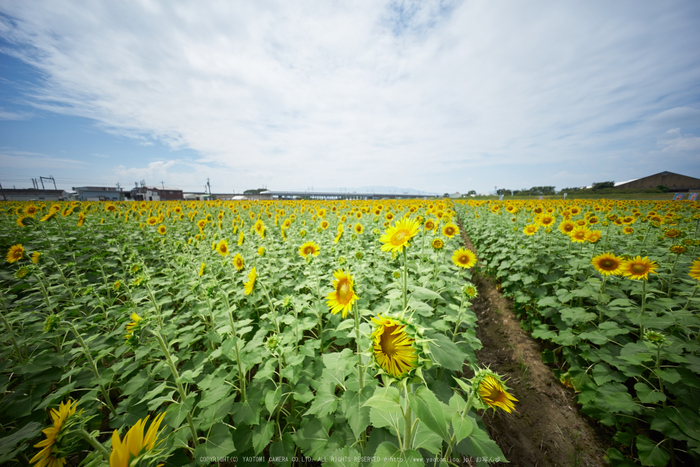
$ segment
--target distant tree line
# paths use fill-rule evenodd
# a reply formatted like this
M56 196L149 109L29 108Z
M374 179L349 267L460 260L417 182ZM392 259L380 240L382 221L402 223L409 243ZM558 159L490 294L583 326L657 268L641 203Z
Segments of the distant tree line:
M258 195L263 192L269 190L266 188L259 188L257 189L249 189L244 191L243 194L252 195Z
M668 192L669 188L663 185L650 189L641 189L629 188L625 189L615 188L615 181L605 181L603 182L595 182L589 187L569 187L559 190L558 194L569 193L567 194L576 193L581 194L588 193L595 194L626 193L659 193ZM497 195L514 196L532 196L555 195L557 193L554 186L537 186L527 189L512 190L505 188L500 188L496 190Z

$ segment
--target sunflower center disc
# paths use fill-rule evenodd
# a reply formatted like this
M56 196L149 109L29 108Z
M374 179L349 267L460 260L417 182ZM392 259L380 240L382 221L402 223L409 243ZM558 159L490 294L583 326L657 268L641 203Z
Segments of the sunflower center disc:
M338 301L343 304L347 304L350 299L350 285L347 279L342 279L338 285Z
M636 274L644 274L646 271L646 266L645 266L642 264L633 264L630 269L631 269L632 272Z
M384 328L384 331L381 337L380 344L383 353L388 357L393 357L396 353L396 346L395 342L396 336L393 336L392 334L396 328L396 326L388 326Z
M403 231L400 231L396 232L392 238L392 243L396 245L401 244L406 236L407 236L407 232L402 230Z
M602 269L610 270L615 268L616 264L616 262L610 259L606 259L602 261L601 260L600 265Z

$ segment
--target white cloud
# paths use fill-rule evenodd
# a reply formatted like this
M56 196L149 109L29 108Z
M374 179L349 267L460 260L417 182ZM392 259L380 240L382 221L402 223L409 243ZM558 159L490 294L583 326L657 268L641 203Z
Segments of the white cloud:
M0 108L0 120L26 120L32 117L34 115L30 112L18 111L12 111Z
M44 154L9 151L0 151L0 166L4 169L37 169L56 168L63 169L71 167L76 168L84 166L84 162L73 159L59 158Z
M202 157L192 176L203 177L215 167L217 182L251 187L264 183L272 187L391 185L438 191L464 190L465 174L489 174L482 191L499 179L488 171L516 164L557 164L552 174L585 157L591 171L613 158L631 160L656 148L641 122L689 122L698 117L691 105L698 82L698 8L690 2L639 5L635 2L596 3L444 2L216 2L202 3L145 1L103 2L7 0L0 5L0 11L16 19L16 25L0 18L0 34L18 46L4 49L39 68L47 77L46 85L34 92L35 105L41 109L93 118L109 131L134 137L146 145L154 138L172 147L194 149ZM175 167L162 161L148 167L119 169L124 177L159 178ZM664 150L687 151L693 140L666 146ZM544 179L522 182L531 185L549 184Z

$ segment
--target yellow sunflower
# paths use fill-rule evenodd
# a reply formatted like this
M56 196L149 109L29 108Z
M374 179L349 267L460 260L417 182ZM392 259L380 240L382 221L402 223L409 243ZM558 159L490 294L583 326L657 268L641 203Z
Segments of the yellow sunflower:
M477 260L476 256L471 250L464 248L459 249L455 250L452 256L452 261L456 266L467 269L472 267L476 264Z
M355 233L359 235L363 233L364 232L364 228L362 224L358 223L354 226L354 229Z
M424 224L424 226L425 230L430 231L432 231L436 226L435 221L432 219L427 219Z
M498 375L488 370L483 370L473 379L474 383L477 388L477 393L480 401L487 406L494 409L499 408L509 413L515 410L515 406L512 401L519 401L510 394Z
M444 247L444 243L442 239L440 238L435 238L431 243L432 248L433 248L436 250L440 250Z
M563 220L559 225L558 230L562 233L566 235L570 235L573 230L575 229L576 225L573 221L569 220Z
M157 232L161 235L165 235L167 230L165 225L160 225L157 230Z
M148 225L153 226L157 224L158 222L158 218L153 216L148 218L147 223Z
M118 430L114 430L112 437L112 451L109 461L110 467L126 467L132 465L141 465L136 459L147 452L152 450L159 445L162 441L158 441L159 429L165 413L164 412L154 419L145 435L144 430L149 417L138 420L134 426L127 433L122 440L120 439Z
M256 267L254 266L251 270L248 275L248 281L244 283L244 292L246 296L251 294L254 288L257 276Z
M598 230L590 230L587 234L586 236L586 240L590 243L596 243L601 237L602 231Z
M585 242L589 233L589 229L585 227L577 226L570 232L569 236L573 242L581 243Z
M236 253L236 254L233 259L233 264L239 272L240 271L244 268L244 261L240 253Z
M229 252L229 248L227 239L221 239L216 246L216 251L222 256L228 256Z
M305 259L310 255L318 256L320 252L319 245L312 241L310 241L303 244L298 250L300 255Z
M240 232L239 235L237 245L240 246L244 243L245 237L243 232Z
M378 315L378 318L371 318L377 329L372 333L373 345L373 352L376 360L380 367L387 373L393 377L398 379L406 376L412 369L416 367L417 353L413 345L414 339L410 338L405 330L406 326L395 320Z
M335 290L327 295L327 304L330 308L332 315L342 311L342 317L346 318L348 312L352 307L353 304L358 298L354 291L354 282L352 277L349 272L345 272L341 270L336 270L334 274L333 286Z
M408 247L410 239L414 237L419 232L419 223L415 220L405 218L401 218L395 225L390 227L386 230L385 234L380 237L380 241L385 244L381 246L381 251L402 252L404 247Z
M611 253L602 253L592 258L591 263L599 273L606 276L613 275L621 275L622 271L621 267L623 262L622 258L618 257Z
M142 318L138 316L135 312L132 312L131 316L132 322L128 323L126 326L127 334L126 332L125 339L128 341L132 337L134 329L138 326Z
M629 226L625 226L623 229L623 233L626 235L628 235L634 232L634 228Z
M624 261L621 267L623 275L635 280L642 280L640 279L648 280L648 274L651 273L657 274L655 270L659 267L656 262L650 260L646 257L637 256L637 257Z
M442 234L447 237L452 239L455 235L459 234L459 229L455 224L450 223L446 224L442 227Z
M205 268L205 264L206 263L202 262L199 271L199 276L202 276L204 274Z
M78 403L70 400L66 403L60 402L58 410L51 409L50 414L54 425L41 431L46 435L46 438L33 446L42 448L30 461L31 464L37 462L36 467L63 467L66 463L66 457L59 457L61 454L58 449L54 453L54 448L60 439L59 434L69 418L74 415Z
M700 281L700 257L699 259L692 262L689 272L689 276L694 279Z
M36 251L32 253L31 260L33 264L37 264L39 261L41 253L37 251Z
M6 258L6 262L13 263L19 260L23 257L25 250L21 244L18 244L11 247L8 252Z
M525 235L529 236L533 235L537 232L539 228L539 224L529 224L524 227L523 232Z

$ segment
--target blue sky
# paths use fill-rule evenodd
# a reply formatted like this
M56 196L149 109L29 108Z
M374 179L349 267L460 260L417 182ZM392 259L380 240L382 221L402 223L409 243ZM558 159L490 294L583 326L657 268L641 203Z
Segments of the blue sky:
M60 189L86 185L132 186L136 181L200 191L209 177L214 192L261 187L284 190L392 186L444 193L555 185L558 189L609 180L623 181L667 170L700 178L700 3L693 1L490 2L486 1L259 2L130 0L118 2L89 2L62 0L0 1L0 183L5 187L31 187L31 178L54 175Z

